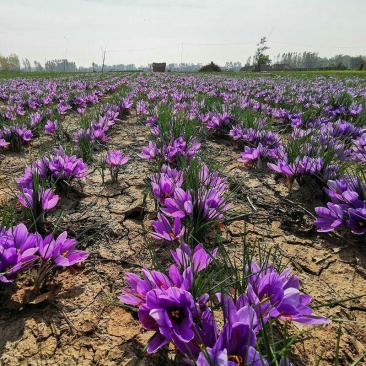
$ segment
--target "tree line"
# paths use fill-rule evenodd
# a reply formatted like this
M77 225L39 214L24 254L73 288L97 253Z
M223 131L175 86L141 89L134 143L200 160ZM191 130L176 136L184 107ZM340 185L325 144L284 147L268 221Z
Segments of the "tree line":
M261 65L278 64L290 65L292 69L355 69L366 57L362 55L354 56L340 54L329 58L325 57L320 57L317 52L289 52L275 55L271 60L268 55L264 55L264 51L268 49L265 38L263 42L258 44L258 48L255 55L248 58L245 64L248 67L254 67L258 66L258 60ZM21 71L28 72L75 72L79 71L84 72L98 72L102 71L102 66L94 63L89 67L77 67L76 63L66 59L52 60L46 61L43 66L39 61L30 62L28 58L23 58L21 63L17 54L12 53L8 56L4 56L0 54L0 71L5 72L17 72ZM117 64L113 65L103 65L104 71L122 71L133 70L150 71L150 65L143 65L137 66L134 64ZM166 69L170 71L197 71L202 67L202 63L168 63ZM221 66L224 70L239 71L242 67L241 62L226 62L226 64ZM265 49L260 49L261 45Z

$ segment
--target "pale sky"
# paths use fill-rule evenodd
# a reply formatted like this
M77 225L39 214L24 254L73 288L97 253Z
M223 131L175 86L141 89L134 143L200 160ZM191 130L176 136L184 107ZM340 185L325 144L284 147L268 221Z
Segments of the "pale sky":
M102 48L106 50L106 65L125 64L146 65L153 62L181 63L179 62L207 63L211 61L223 65L228 61L245 63L248 57L254 54L257 44L262 36L269 36L270 57L285 52L300 52L307 51L318 52L320 56L330 57L337 54L366 55L366 0L199 0L0 0L0 54L7 56L11 53L16 53L20 59L27 57L31 61L36 60L44 64L45 60L61 59L65 57L79 66L90 66L92 62L102 64Z

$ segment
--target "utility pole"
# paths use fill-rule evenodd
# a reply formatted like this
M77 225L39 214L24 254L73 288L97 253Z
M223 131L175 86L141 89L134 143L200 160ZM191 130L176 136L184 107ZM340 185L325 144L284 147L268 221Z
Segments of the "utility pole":
M105 59L107 46L105 48L104 53L101 45L101 49L103 57L102 68L102 73L104 70Z
M183 67L182 63L183 55L183 47L184 43L182 41L181 55L181 64L180 68L182 72L182 67Z
M67 52L67 41L66 37L64 37L66 45L65 51L64 64L64 73L66 70L66 66Z

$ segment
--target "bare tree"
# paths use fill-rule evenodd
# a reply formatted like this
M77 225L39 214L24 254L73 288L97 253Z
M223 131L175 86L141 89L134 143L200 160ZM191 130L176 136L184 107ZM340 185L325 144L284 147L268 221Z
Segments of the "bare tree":
M254 63L255 71L261 71L262 67L271 63L269 56L264 54L264 52L270 48L267 45L267 39L266 37L262 37L260 41L257 45L257 49L253 59Z
M31 64L29 60L30 59L24 58L23 57L22 62L24 71L29 72L33 71L32 70Z

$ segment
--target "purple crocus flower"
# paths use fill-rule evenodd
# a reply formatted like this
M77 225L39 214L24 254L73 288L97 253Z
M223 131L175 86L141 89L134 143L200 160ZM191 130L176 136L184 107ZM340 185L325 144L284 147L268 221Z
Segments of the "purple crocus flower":
M109 150L106 157L105 158L105 162L109 165L111 174L112 182L117 182L118 180L118 175L120 167L124 165L128 162L130 157L128 156L123 156L123 152L119 151L117 151Z
M267 166L271 169L287 176L293 177L295 172L293 166L289 165L286 161L280 159L277 161L277 165L272 163L268 163Z
M261 156L261 151L262 145L260 144L259 143L258 147L253 148L246 146L244 148L244 152L240 153L241 157L240 159L236 159L240 162L242 162L246 165L248 165L252 163L257 161Z
M262 327L259 317L254 309L250 305L249 297L245 294L241 294L236 300L235 305L233 299L229 296L225 296L220 293L216 294L223 310L224 317L226 322L233 324L238 322L246 324L250 326L253 331L258 332ZM268 316L261 319L265 324L268 319Z
M157 200L162 204L164 204L166 199L173 196L175 191L181 184L181 180L175 179L173 177L169 177L169 175L165 173L161 173L159 174L154 174L151 178L152 191Z
M126 112L132 108L133 102L127 98L123 98L122 101L121 106L120 104L120 109L124 112Z
M15 279L13 277L16 273L21 272L29 268L38 258L36 255L20 255L16 248L13 247L5 249L0 247L0 282L11 282Z
M130 157L128 156L122 156L124 155L123 152L119 151L109 150L106 157L105 158L105 162L111 167L116 167L124 165L129 161Z
M363 208L349 208L348 211L349 220L346 221L347 226L351 228L351 232L355 234L361 235L366 233L366 201Z
M35 234L29 233L25 225L21 223L7 230L1 229L0 232L0 281L5 282L13 282L13 276L18 272L28 269L38 258L37 254L38 246L42 239L38 233Z
M49 160L48 166L54 178L63 180L68 179L82 178L88 175L87 166L80 157L78 160L75 156L68 157L64 152L59 152L56 156Z
M188 342L193 339L194 333L192 329L193 323L193 313L196 307L194 300L190 292L174 287L170 287L165 292L159 289L155 289L148 292L146 298L146 305L141 307L138 313L140 321L145 329L156 330L160 332L159 343L155 339L152 345L149 341L148 352L150 353L154 352L159 348L167 343L174 336L184 342Z
M256 342L256 337L249 325L241 323L234 323L236 324L227 323L223 328L213 348L206 348L205 352L201 352L196 363L197 366L226 365L230 366L245 365L261 366L268 365L268 362L255 350Z
M150 141L148 146L142 148L142 154L136 154L140 157L144 159L148 159L150 160L155 158L158 152L158 149L156 144Z
M24 188L21 195L18 196L19 202L25 207L34 210L35 206L40 207L42 211L46 211L50 210L55 207L57 203L60 198L57 194L56 196L51 189L47 189L39 188L38 195L38 202L34 203L34 193L33 189Z
M209 190L205 189L200 189L198 193L198 205L202 212L202 217L207 220L219 220L223 218L223 213L233 205L231 203L227 203L223 197L221 196L221 192L214 188Z
M194 274L198 273L207 267L212 261L216 256L219 248L215 248L211 253L207 253L203 246L200 244L196 246L193 251L190 248L186 243L181 243L179 247L175 250L170 251L173 258L179 267L185 268L192 267Z
M47 134L51 134L55 133L56 130L58 126L58 124L57 120L53 121L49 120L46 122L45 129L45 133Z
M146 303L146 296L149 291L153 289L159 289L164 291L171 287L176 287L181 288L187 291L190 291L193 283L193 276L192 269L190 268L185 269L182 274L179 271L173 264L169 269L168 276L158 271L150 271L144 268L142 271L143 277L142 279L133 273L126 273L125 279L130 287L122 289L122 295L118 297L120 301L126 304L139 307Z
M328 232L333 230L337 227L343 224L344 219L344 215L343 210L339 205L328 202L327 204L328 208L322 207L316 207L315 210L319 218L314 221L314 225L318 226L318 232Z
M4 140L6 139L0 138L0 147L8 147L6 146L10 145L10 143L6 141Z
M148 114L148 110L147 109L149 105L148 102L146 102L142 100L138 101L137 100L136 106L136 110L137 114Z
M67 232L65 231L59 235L56 239L54 244L54 248L52 252L52 256L56 265L62 267L72 266L77 263L84 261L89 255L89 253L80 250L76 250L76 239L67 239Z
M43 118L41 114L37 112L33 114L30 117L30 126L33 127L40 123Z
M181 220L179 217L175 217L173 227L170 223L166 217L158 212L158 220L154 221L152 225L155 231L154 233L150 233L150 236L157 240L161 240L172 241L176 240L183 236L185 230L181 224Z
M193 211L192 197L189 191L187 192L180 188L174 188L174 198L166 198L164 202L164 207L161 208L161 211L165 214L171 217L176 217L183 218L188 215L191 215Z
M57 105L57 109L59 113L59 114L64 115L66 114L68 110L72 109L73 108L64 101L62 101Z
M248 282L248 294L249 304L255 307L256 311L260 311L262 317L265 321L269 317L278 318L282 320L288 320L306 324L321 324L330 323L329 319L319 316L313 315L313 310L307 306L312 300L311 296L300 294L299 287L299 280L297 276L289 276L291 270L286 270L280 274L272 267L267 264L261 268L255 262L251 262L251 275Z

